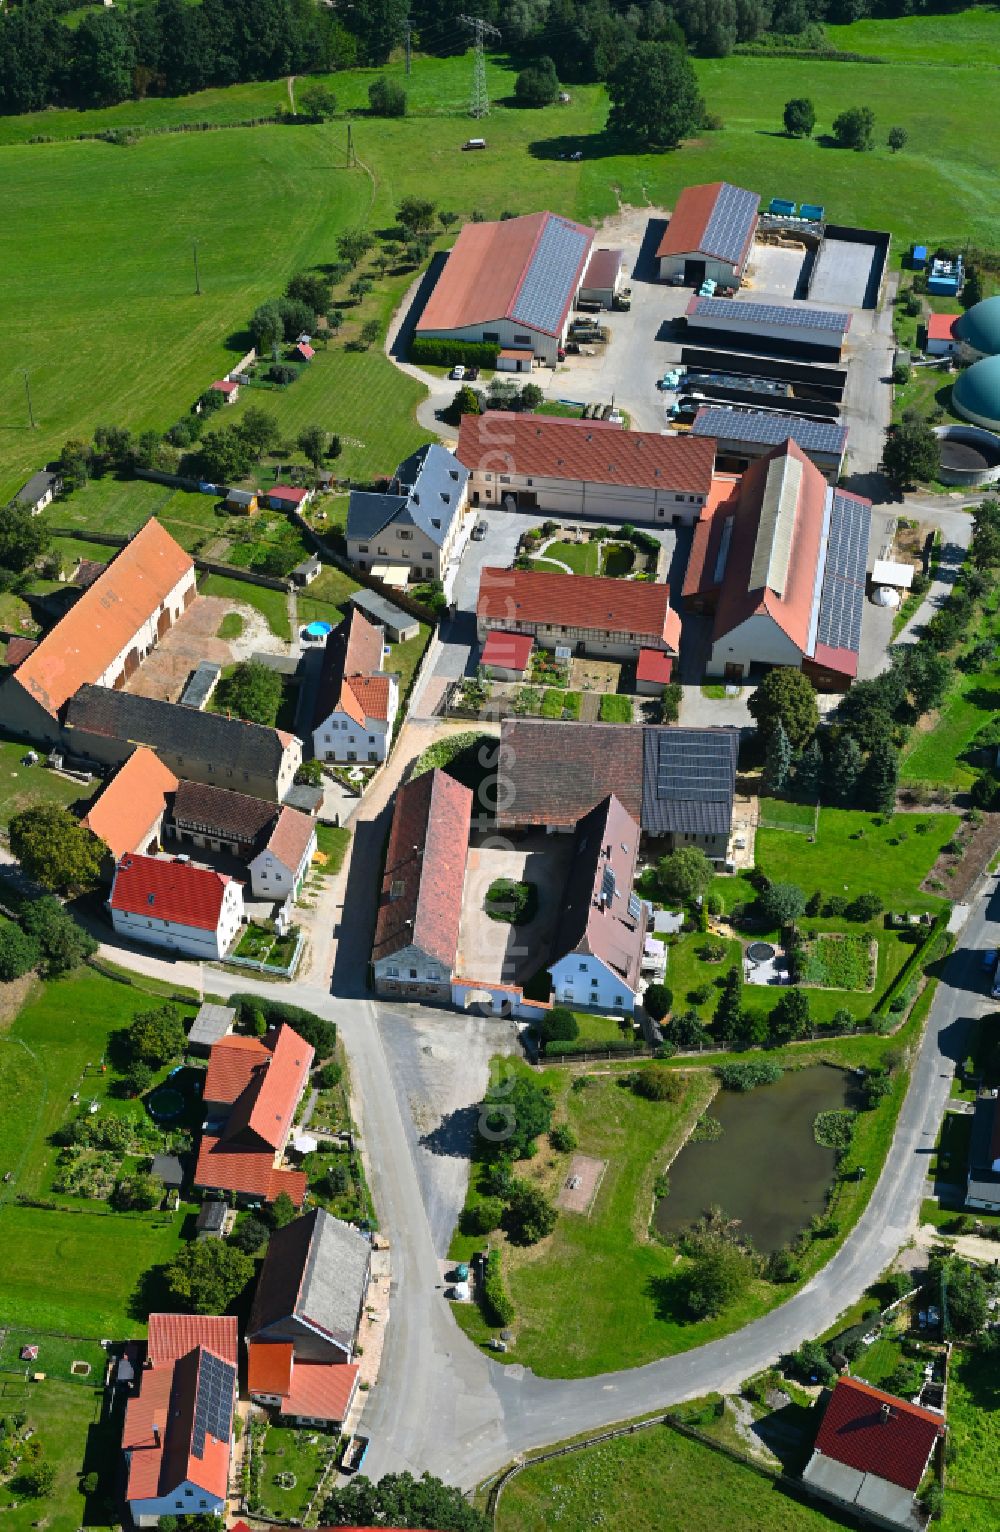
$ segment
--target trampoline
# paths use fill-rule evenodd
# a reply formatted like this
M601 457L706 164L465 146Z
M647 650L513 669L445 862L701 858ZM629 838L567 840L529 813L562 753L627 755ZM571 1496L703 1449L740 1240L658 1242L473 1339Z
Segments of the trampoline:
M753 963L761 963L771 961L776 955L776 949L772 944L761 941L750 944L747 950L747 956Z
M311 639L325 639L333 630L333 625L329 622L317 620L309 623L304 630L307 637Z
M185 1108L184 1098L180 1092L172 1087L165 1085L154 1091L146 1103L147 1109L152 1117L158 1121L170 1121L180 1116Z

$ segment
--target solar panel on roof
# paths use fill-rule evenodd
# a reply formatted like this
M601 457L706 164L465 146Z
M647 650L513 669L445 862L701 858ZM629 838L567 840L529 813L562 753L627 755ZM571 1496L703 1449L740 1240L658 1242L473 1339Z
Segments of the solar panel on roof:
M588 232L553 217L548 220L538 241L511 312L511 318L520 323L552 333L558 329L565 309L575 288L577 274L591 238Z
M199 1459L204 1457L206 1435L210 1435L219 1441L227 1442L231 1434L233 1402L235 1386L235 1368L203 1350L199 1372L192 1437L192 1453Z
M657 755L657 795L661 798L677 800L683 799L705 802L728 802L732 795L733 777L731 757L721 754L717 738L712 735L694 735L687 733L679 738L669 734L659 736Z
M749 443L778 445L790 437L806 452L812 451L839 454L845 449L848 429L837 424L810 420L799 417L729 409L723 406L707 406L700 411L692 428L692 435L728 438Z
M701 246L702 252L735 265L739 262L757 214L760 199L756 194L728 183L723 183L707 225Z
M603 869L601 895L603 899L610 903L614 899L616 892L616 879L614 871L609 865Z
M844 333L849 326L849 315L845 312L765 304L729 299L704 297L696 299L693 310L695 317L713 318L730 322L792 326L804 329L818 329Z
M870 528L870 507L835 492L832 500L827 553L817 630L817 642L833 648L842 648L859 652Z
M628 898L628 913L630 918L637 921L641 915L641 902L636 894L631 893Z

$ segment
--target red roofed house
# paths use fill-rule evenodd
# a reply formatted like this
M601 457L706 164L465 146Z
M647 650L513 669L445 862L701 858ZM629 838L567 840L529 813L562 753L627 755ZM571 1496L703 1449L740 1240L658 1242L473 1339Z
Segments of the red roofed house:
M435 769L405 784L397 792L380 895L372 957L376 994L449 1002L460 928L465 868L474 795L444 771Z
M243 886L226 875L173 860L137 854L123 855L116 870L109 903L114 931L126 939L163 947L204 960L220 960L232 946L244 918Z
M303 1424L341 1424L347 1414L357 1389L359 1368L352 1358L370 1279L371 1244L358 1230L317 1208L271 1235L248 1326L248 1390L255 1400L275 1407L280 1415Z
M222 394L225 405L233 404L238 398L240 389L239 384L234 380L228 378L212 382L211 391Z
M657 650L644 648L640 651L636 667L636 693L643 695L660 695L671 680L673 660L669 655Z
M927 339L926 350L929 355L951 356L958 352L960 342L955 333L955 326L960 316L946 314L932 313L928 318L926 325Z
M162 1516L223 1514L228 1496L233 1417L237 1391L237 1319L226 1316L151 1314L146 1361L127 1404L123 1440L127 1476L125 1495L135 1526L155 1526Z
M573 576L539 571L485 567L481 573L477 613L479 639L484 642L492 630L529 635L541 648L569 647L573 653L636 661L642 648L656 650L676 658L679 652L680 618L671 607L669 588L663 584L627 581L598 576Z
M277 900L297 898L310 868L317 845L316 825L310 816L284 805L279 810L266 842L248 865L253 893L257 898Z
M417 338L434 338L492 344L507 350L527 350L547 365L555 365L566 336L570 313L588 265L594 237L594 230L545 211L498 221L465 224L440 273L416 325Z
M567 1007L632 1014L637 999L647 923L647 906L632 893L641 829L612 793L578 822L563 898L562 912L553 945L554 961L549 964L555 1003Z
M314 1050L286 1023L260 1040L245 1036L226 1036L211 1047L203 1094L206 1118L193 1183L198 1190L233 1195L240 1201L272 1203L283 1190L300 1207L307 1187L304 1173L282 1168L283 1156L314 1057Z
M759 195L725 182L717 182L685 188L681 193L656 252L660 278L673 284L699 287L708 278L723 287L735 290L740 286L753 245L758 223Z
M303 341L299 341L293 348L293 356L302 361L307 362L312 360L315 354L314 348L307 342Z
M719 497L707 508L695 530L682 594L689 609L714 614L711 651L706 666L707 674L738 683L753 670L777 665L801 668L823 690L847 690L857 673L868 559L871 502L826 483L823 474L791 439L754 462L730 489L721 481Z
M562 518L594 517L602 522L626 522L641 526L693 525L710 496L715 459L713 439L624 430L610 423L487 410L482 416L463 415L455 455L468 471L470 504L537 510Z
M358 610L353 608L327 639L313 720L313 748L317 760L378 762L386 759L399 702L397 677L383 672L384 644L383 633Z
M923 1532L930 1517L915 1498L937 1442L945 1436L945 1421L941 1414L905 1401L852 1377L839 1378L828 1401L811 1458L803 1473L803 1480L813 1493L854 1510L868 1522L889 1529L902 1528L909 1532Z
M158 522L151 519L140 529L0 688L0 715L8 732L49 744L60 743L64 708L84 684L121 690L142 661L196 597L194 561Z
M511 681L522 680L535 644L531 635L506 632L500 629L493 629L487 635L480 658L480 669L493 679Z
M104 841L116 862L130 852L153 853L159 843L169 795L177 789L178 780L148 747L139 746L111 780L82 821L82 825Z
M302 509L312 496L313 491L308 488L283 485L275 485L267 494L268 505L273 509L289 511Z

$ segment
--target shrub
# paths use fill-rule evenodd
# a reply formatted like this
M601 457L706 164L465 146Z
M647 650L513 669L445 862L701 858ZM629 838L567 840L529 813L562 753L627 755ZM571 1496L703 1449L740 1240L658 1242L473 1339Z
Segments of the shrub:
M329 1090L334 1088L340 1083L343 1073L342 1066L333 1060L314 1073L314 1083L321 1090Z
M765 1268L765 1277L771 1282L781 1284L794 1282L800 1279L802 1269L790 1251L783 1249L778 1249L769 1255Z
M565 1007L555 1007L542 1018L538 1027L543 1047L558 1041L574 1041L579 1035L579 1025L573 1013Z
M315 1049L317 1059L327 1058L333 1052L336 1042L336 1025L310 1011L290 1003L264 996L235 993L230 998L230 1004L239 1008L244 1025L251 1024L255 1012L259 1011L271 1027L285 1022Z
M485 1265L482 1289L484 1313L488 1323L498 1326L511 1324L515 1316L514 1306L505 1286L501 1265L501 1257L499 1249L494 1249L489 1252Z
M28 935L12 922L3 922L0 926L0 982L10 982L21 977L36 965L40 958L40 949L32 937Z
M529 1182L516 1181L509 1204L509 1218L511 1225L510 1235L517 1243L526 1245L535 1244L553 1231L558 1215L555 1206L540 1188Z
M834 895L827 899L823 908L823 914L828 917L839 918L844 916L848 908L849 901L842 895Z
M876 918L882 913L883 903L880 896L870 891L859 894L847 907L846 914L848 919L861 923L866 923Z
M493 343L462 341L416 336L411 340L409 348L409 360L416 365L421 363L451 367L460 364L468 366L473 365L491 369L495 367L500 346Z
M785 1370L794 1372L802 1381L809 1383L816 1381L822 1384L830 1384L836 1379L836 1373L823 1347L817 1341L805 1341L788 1360Z
M682 1093L682 1082L676 1073L658 1064L649 1064L636 1071L630 1076L629 1083L636 1094L649 1101L677 1101Z
M532 882L522 882L502 877L494 880L488 888L485 899L485 911L490 919L515 926L529 925L536 916L538 909L538 896L537 885Z
M279 385L286 385L295 381L298 375L298 369L290 365L279 363L274 363L268 368L267 379Z
M643 997L643 1002L646 1012L654 1021L659 1022L670 1012L673 1001L671 990L665 985L660 983L653 983L648 986Z
M486 1197L467 1210L462 1219L463 1232L478 1236L490 1234L499 1227L504 1215L506 1204L500 1197Z
M369 108L374 115L389 118L400 118L405 116L407 111L407 93L397 81L380 76L370 83L368 90Z
M815 1141L823 1147L834 1149L840 1157L849 1148L853 1137L856 1113L848 1108L820 1112L815 1119L813 1129Z
M756 1060L732 1063L717 1066L716 1072L724 1089L745 1092L761 1085L774 1083L781 1078L783 1071L780 1065L768 1060Z
M550 1131L549 1138L551 1146L559 1152L570 1152L577 1147L578 1141L576 1134L568 1124L559 1124Z

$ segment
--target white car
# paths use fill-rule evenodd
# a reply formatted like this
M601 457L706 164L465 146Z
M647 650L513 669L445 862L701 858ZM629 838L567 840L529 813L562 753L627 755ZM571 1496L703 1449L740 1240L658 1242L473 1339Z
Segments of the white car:
M450 377L453 380L460 381L465 378L466 372L464 365L458 364L451 370Z

